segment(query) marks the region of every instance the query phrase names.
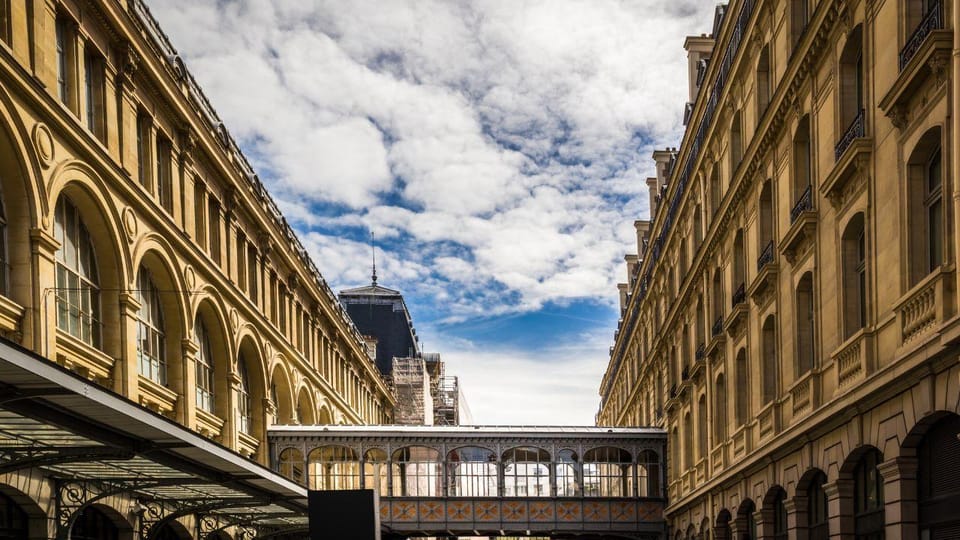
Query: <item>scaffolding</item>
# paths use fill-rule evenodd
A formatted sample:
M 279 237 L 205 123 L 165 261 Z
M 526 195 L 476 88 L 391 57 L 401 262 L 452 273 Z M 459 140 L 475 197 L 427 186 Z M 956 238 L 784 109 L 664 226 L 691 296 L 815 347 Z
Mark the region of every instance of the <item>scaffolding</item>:
M 391 382 L 397 402 L 394 415 L 395 423 L 403 425 L 433 425 L 434 413 L 431 379 L 426 363 L 422 357 L 395 358 L 392 361 Z

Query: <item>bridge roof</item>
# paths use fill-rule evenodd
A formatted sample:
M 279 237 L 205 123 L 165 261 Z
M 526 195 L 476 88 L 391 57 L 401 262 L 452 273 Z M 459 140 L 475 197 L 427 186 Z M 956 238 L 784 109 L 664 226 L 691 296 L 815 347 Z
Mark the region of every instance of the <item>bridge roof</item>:
M 494 425 L 442 426 L 367 425 L 363 426 L 330 425 L 275 425 L 268 429 L 269 435 L 302 437 L 335 435 L 350 436 L 402 437 L 406 436 L 451 438 L 484 436 L 489 437 L 500 436 L 514 438 L 521 436 L 533 438 L 653 438 L 657 439 L 666 437 L 666 431 L 658 428 L 642 427 L 556 426 Z

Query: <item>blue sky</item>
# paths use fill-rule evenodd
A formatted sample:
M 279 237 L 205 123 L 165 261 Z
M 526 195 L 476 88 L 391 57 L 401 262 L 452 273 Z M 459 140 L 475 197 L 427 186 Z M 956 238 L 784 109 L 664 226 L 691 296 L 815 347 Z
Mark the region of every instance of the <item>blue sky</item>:
M 442 353 L 450 373 L 460 376 L 477 424 L 592 424 L 617 317 L 616 282 L 625 280 L 624 254 L 636 250 L 632 221 L 648 214 L 645 178 L 653 173 L 650 155 L 655 147 L 676 146 L 682 133 L 681 117 L 687 89 L 683 37 L 709 30 L 714 3 L 702 0 L 513 0 L 476 2 L 383 0 L 149 0 L 150 7 L 295 229 L 325 278 L 337 289 L 366 284 L 370 278 L 370 231 L 375 232 L 379 283 L 403 291 L 426 351 Z

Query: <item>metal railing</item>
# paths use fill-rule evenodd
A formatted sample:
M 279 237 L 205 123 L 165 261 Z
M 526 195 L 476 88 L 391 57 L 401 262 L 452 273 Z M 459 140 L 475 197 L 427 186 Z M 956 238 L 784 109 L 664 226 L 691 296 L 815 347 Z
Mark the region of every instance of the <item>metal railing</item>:
M 721 334 L 723 330 L 723 317 L 722 315 L 717 318 L 712 326 L 712 336 L 716 336 Z
M 757 268 L 758 272 L 764 268 L 768 264 L 772 263 L 774 260 L 774 243 L 771 239 L 763 250 L 758 258 L 757 263 Z
M 795 222 L 802 213 L 806 211 L 812 210 L 812 191 L 811 186 L 808 185 L 790 212 L 791 224 Z
M 943 19 L 941 3 L 937 1 L 924 17 L 920 23 L 907 40 L 904 46 L 899 53 L 899 70 L 902 71 L 919 50 L 926 39 L 932 31 L 943 28 Z
M 858 113 L 846 130 L 842 137 L 835 145 L 835 159 L 839 160 L 847 149 L 855 139 L 860 138 L 865 136 L 865 113 L 864 109 L 860 109 Z
M 695 361 L 702 361 L 705 357 L 706 345 L 702 341 L 697 347 L 695 353 Z
M 745 283 L 741 283 L 735 291 L 732 297 L 732 307 L 735 307 L 742 303 L 746 302 L 746 296 Z

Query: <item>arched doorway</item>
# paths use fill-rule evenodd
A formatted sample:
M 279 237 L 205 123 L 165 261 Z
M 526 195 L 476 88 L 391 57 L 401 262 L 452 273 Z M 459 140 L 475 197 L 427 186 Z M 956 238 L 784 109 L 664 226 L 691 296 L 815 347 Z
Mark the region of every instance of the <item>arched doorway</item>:
M 29 523 L 27 514 L 15 500 L 0 492 L 0 540 L 28 540 L 28 533 Z
M 936 422 L 924 436 L 918 448 L 918 512 L 920 537 L 933 539 L 946 538 L 955 538 L 960 532 L 960 492 L 960 462 L 957 458 L 960 447 L 960 416 L 950 415 Z
M 97 506 L 87 506 L 81 510 L 74 522 L 69 535 L 70 540 L 120 540 L 120 529 L 113 518 L 108 515 L 104 510 Z

